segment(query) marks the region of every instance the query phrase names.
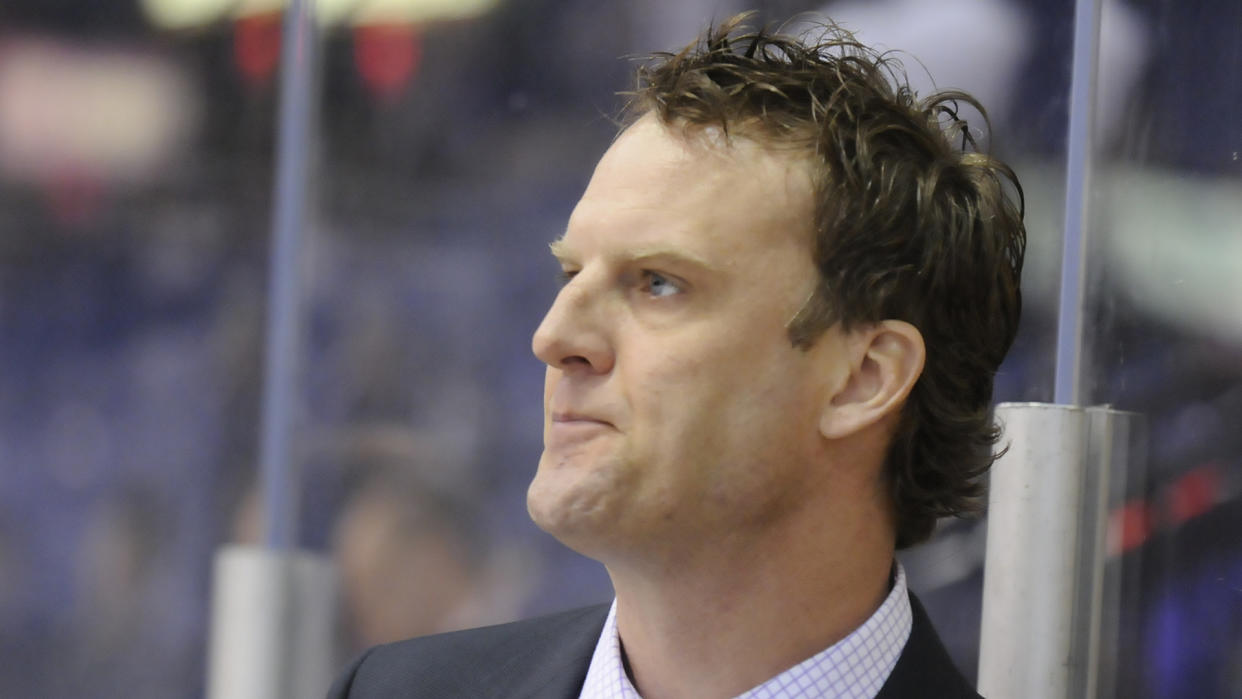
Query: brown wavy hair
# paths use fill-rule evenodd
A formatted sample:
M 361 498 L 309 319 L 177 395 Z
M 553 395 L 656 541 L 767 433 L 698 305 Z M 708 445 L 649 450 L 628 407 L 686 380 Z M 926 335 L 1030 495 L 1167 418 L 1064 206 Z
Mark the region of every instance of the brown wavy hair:
M 849 32 L 829 22 L 804 38 L 748 28 L 743 13 L 710 30 L 680 52 L 654 54 L 638 71 L 638 88 L 630 94 L 629 120 L 654 112 L 666 125 L 684 128 L 718 126 L 729 139 L 739 134 L 773 147 L 796 147 L 812 157 L 815 185 L 813 257 L 819 270 L 819 290 L 788 326 L 794 345 L 807 348 L 826 330 L 839 322 L 845 330 L 891 318 L 909 322 L 923 333 L 927 353 L 924 371 L 906 401 L 887 457 L 886 474 L 897 515 L 897 547 L 902 548 L 928 539 L 939 517 L 967 515 L 980 509 L 986 472 L 996 458 L 999 433 L 991 414 L 993 376 L 1016 335 L 1021 305 L 1019 282 L 1025 246 L 1022 188 L 1010 167 L 980 151 L 959 109 L 966 104 L 978 113 L 989 131 L 985 110 L 967 93 L 946 90 L 921 98 L 909 87 L 897 57 L 865 47 Z

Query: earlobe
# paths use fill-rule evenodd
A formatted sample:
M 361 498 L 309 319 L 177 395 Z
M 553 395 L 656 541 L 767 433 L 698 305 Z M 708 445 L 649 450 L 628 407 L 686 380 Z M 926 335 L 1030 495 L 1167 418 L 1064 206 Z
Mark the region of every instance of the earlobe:
M 820 431 L 827 439 L 840 439 L 863 430 L 898 412 L 921 374 L 925 360 L 925 346 L 920 332 L 912 324 L 896 320 L 885 320 L 853 332 L 844 344 L 847 356 L 842 359 L 848 368 L 848 374 L 843 376 L 824 407 L 820 422 Z

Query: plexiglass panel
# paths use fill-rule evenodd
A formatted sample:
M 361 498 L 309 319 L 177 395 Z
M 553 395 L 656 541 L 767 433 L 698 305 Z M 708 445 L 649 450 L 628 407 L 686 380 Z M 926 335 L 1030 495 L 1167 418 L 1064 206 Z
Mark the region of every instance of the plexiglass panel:
M 0 695 L 15 697 L 194 696 L 201 692 L 210 553 L 232 528 L 230 511 L 253 471 L 260 335 L 264 296 L 274 65 L 263 47 L 273 34 L 268 23 L 221 18 L 198 27 L 162 30 L 137 2 L 82 3 L 11 1 L 0 6 Z
M 1150 435 L 1146 463 L 1134 462 L 1114 518 L 1112 559 L 1123 575 L 1116 606 L 1121 610 L 1115 697 L 1224 697 L 1242 694 L 1242 378 L 1242 120 L 1242 54 L 1237 50 L 1242 6 L 1225 0 L 1189 4 L 1156 0 L 1132 5 L 1137 29 L 1125 71 L 1114 73 L 1101 66 L 1100 85 L 1125 80 L 1125 90 L 1102 91 L 1093 186 L 1086 329 L 1087 362 L 1084 393 L 1090 403 L 1106 403 L 1145 414 Z

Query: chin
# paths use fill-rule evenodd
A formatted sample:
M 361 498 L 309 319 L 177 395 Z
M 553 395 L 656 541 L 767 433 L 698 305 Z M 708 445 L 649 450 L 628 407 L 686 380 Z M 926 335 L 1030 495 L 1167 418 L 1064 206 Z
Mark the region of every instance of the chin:
M 537 475 L 527 491 L 527 511 L 533 522 L 541 529 L 575 551 L 593 557 L 608 536 L 616 533 L 617 509 L 615 494 L 593 488 L 583 488 L 581 483 L 566 483 L 563 478 L 549 478 Z

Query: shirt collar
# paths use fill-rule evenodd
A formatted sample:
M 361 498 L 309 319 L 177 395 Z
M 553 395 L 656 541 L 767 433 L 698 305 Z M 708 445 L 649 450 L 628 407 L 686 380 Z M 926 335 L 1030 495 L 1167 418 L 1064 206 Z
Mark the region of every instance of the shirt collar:
M 889 677 L 909 637 L 912 626 L 912 615 L 904 569 L 896 562 L 892 588 L 882 604 L 863 624 L 837 643 L 740 695 L 737 699 L 793 699 L 816 697 L 828 699 L 873 699 Z M 592 658 L 579 699 L 641 699 L 624 670 L 616 621 L 616 604 L 614 600 Z

